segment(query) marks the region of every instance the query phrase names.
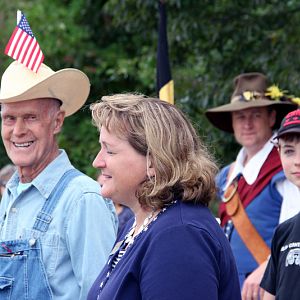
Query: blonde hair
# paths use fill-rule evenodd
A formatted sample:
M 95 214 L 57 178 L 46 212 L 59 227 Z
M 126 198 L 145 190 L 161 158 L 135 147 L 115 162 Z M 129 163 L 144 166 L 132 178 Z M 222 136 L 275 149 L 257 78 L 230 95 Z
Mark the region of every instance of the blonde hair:
M 217 168 L 187 117 L 175 106 L 156 98 L 149 98 L 143 95 L 135 94 L 118 94 L 102 97 L 102 101 L 91 105 L 93 123 L 100 129 L 102 125 L 110 132 L 116 133 L 119 137 L 126 138 L 132 147 L 139 153 L 145 156 L 155 171 L 155 176 L 147 179 L 136 192 L 137 197 L 142 206 L 161 208 L 176 199 L 183 201 L 190 201 L 207 205 L 215 193 L 215 177 Z

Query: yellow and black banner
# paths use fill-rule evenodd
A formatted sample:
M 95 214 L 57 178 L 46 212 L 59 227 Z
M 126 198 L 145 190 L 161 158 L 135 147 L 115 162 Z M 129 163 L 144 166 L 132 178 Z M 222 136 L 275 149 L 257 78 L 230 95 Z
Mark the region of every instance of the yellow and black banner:
M 165 3 L 159 1 L 159 16 L 160 14 L 159 23 L 159 35 L 158 39 L 157 62 L 157 89 L 160 99 L 168 102 L 174 105 L 174 85 L 171 74 L 169 59 L 168 49 L 167 28 L 167 17 L 166 12 Z

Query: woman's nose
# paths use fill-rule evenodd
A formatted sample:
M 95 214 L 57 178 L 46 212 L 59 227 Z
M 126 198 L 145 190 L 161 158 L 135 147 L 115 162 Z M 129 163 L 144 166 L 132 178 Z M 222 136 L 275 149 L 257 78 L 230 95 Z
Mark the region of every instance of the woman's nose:
M 101 149 L 95 158 L 92 164 L 94 168 L 103 168 L 107 165 L 106 164 L 104 160 L 103 154 L 102 153 L 102 149 Z

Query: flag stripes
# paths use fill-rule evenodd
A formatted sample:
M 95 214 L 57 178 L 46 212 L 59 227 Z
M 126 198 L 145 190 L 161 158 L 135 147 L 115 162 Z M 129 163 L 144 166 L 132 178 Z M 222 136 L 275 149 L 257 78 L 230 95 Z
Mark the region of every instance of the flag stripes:
M 20 11 L 21 15 L 20 20 L 13 32 L 5 49 L 5 54 L 13 58 L 19 62 L 23 64 L 28 68 L 35 72 L 37 72 L 40 66 L 44 59 L 44 56 L 35 37 L 34 36 L 26 19 L 24 15 Z

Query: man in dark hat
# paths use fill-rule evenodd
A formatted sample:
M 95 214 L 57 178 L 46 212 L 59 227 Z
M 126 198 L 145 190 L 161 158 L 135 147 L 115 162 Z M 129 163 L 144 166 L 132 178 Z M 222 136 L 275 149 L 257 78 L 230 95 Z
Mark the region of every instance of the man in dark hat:
M 262 73 L 246 73 L 238 76 L 234 79 L 234 90 L 230 103 L 208 110 L 205 115 L 215 127 L 234 134 L 236 140 L 242 147 L 235 162 L 223 168 L 218 175 L 217 184 L 223 201 L 220 206 L 220 212 L 221 224 L 230 241 L 237 265 L 240 278 L 243 299 L 258 299 L 263 290 L 259 286 L 270 252 L 269 248 L 274 230 L 278 223 L 292 216 L 300 209 L 298 204 L 295 209 L 288 204 L 291 200 L 289 196 L 294 192 L 294 188 L 285 178 L 277 151 L 272 142 L 274 128 L 278 128 L 283 117 L 297 106 L 276 87 L 268 88 L 267 79 Z
M 17 170 L 6 185 L 6 189 L 0 205 L 0 299 L 20 299 L 61 300 L 65 299 L 80 300 L 86 299 L 90 287 L 105 263 L 116 237 L 115 211 L 112 202 L 101 197 L 99 184 L 74 168 L 64 150 L 59 148 L 57 137 L 62 128 L 65 117 L 71 115 L 80 109 L 87 99 L 90 88 L 90 83 L 86 75 L 79 70 L 69 68 L 55 72 L 43 63 L 36 74 L 18 62 L 12 62 L 2 76 L 0 93 L 1 113 L 1 135 L 7 153 Z

